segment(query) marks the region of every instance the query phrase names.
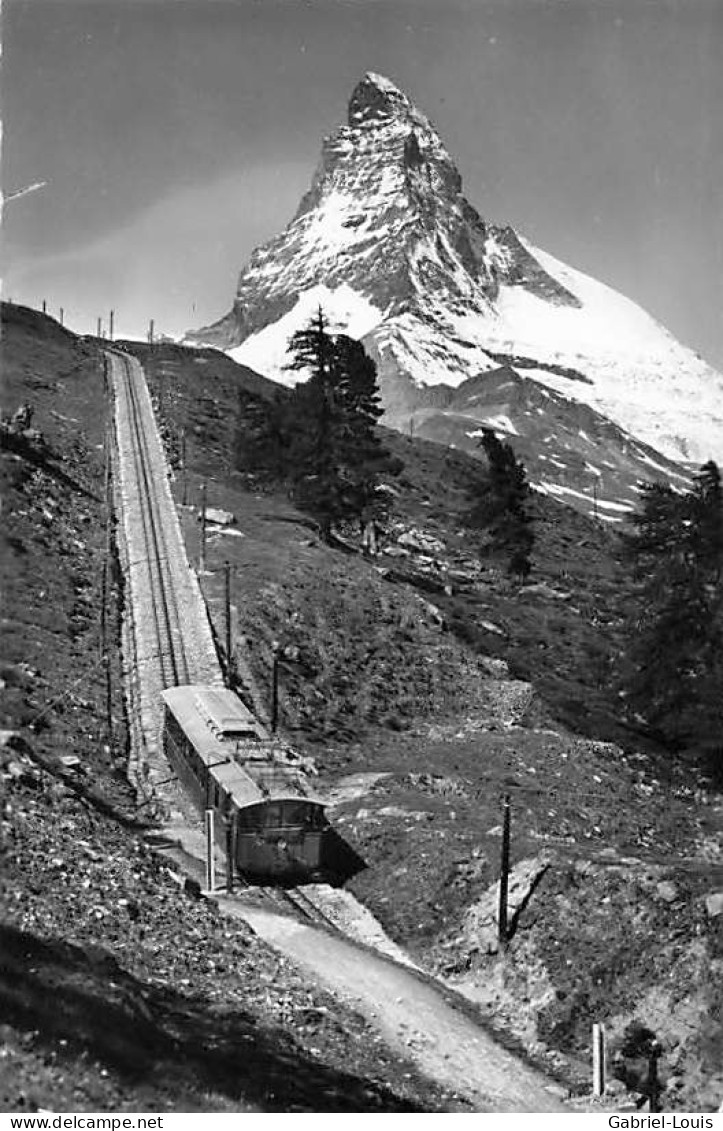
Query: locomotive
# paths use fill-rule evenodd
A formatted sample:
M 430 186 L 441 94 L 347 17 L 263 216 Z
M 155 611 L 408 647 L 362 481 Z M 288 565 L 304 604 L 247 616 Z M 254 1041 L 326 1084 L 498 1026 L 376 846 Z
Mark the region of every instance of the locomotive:
M 171 687 L 161 693 L 164 704 L 163 749 L 171 765 L 200 808 L 213 810 L 217 819 L 214 823 L 220 841 L 231 844 L 236 871 L 256 881 L 296 882 L 321 875 L 324 832 L 329 828 L 322 800 L 312 794 L 306 774 L 288 751 L 272 739 L 236 694 L 222 687 L 197 685 Z

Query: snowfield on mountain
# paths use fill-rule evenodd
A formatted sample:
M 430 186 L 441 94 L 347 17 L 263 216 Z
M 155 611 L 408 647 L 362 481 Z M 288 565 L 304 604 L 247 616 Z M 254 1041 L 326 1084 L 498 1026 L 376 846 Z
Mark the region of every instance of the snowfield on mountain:
M 439 387 L 452 389 L 506 365 L 536 386 L 553 390 L 573 406 L 584 405 L 670 459 L 701 463 L 716 456 L 723 443 L 723 378 L 698 355 L 681 344 L 635 303 L 528 243 L 514 228 L 485 220 L 463 196 L 461 176 L 430 120 L 389 80 L 371 72 L 354 88 L 347 123 L 324 141 L 321 160 L 310 189 L 286 230 L 254 252 L 241 273 L 232 311 L 214 325 L 190 334 L 188 340 L 227 348 L 237 360 L 287 384 L 298 379 L 284 368 L 286 343 L 319 304 L 339 329 L 361 339 L 378 364 L 388 423 L 404 428 L 415 410 L 433 403 Z

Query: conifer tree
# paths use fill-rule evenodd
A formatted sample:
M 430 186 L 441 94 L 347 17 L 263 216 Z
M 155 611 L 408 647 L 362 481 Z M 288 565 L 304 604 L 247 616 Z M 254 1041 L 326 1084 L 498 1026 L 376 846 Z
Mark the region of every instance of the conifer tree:
M 292 336 L 289 348 L 291 356 L 288 368 L 308 371 L 309 379 L 294 389 L 289 403 L 293 422 L 290 432 L 288 456 L 295 495 L 301 505 L 315 515 L 325 538 L 329 537 L 334 524 L 351 519 L 365 520 L 379 498 L 377 490 L 379 476 L 383 470 L 392 470 L 388 456 L 377 434 L 376 425 L 381 412 L 375 366 L 360 343 L 344 335 L 332 335 L 320 307 L 309 325 Z
M 628 706 L 675 749 L 693 750 L 716 759 L 723 770 L 723 694 L 723 493 L 718 467 L 709 461 L 695 477 L 692 491 L 680 494 L 661 484 L 642 485 L 640 510 L 631 517 L 631 529 L 623 534 L 623 562 L 631 565 L 635 591 L 627 623 L 628 642 L 625 649 L 623 683 Z
M 371 519 L 381 517 L 382 497 L 377 490 L 380 475 L 393 470 L 393 463 L 380 438 L 377 426 L 379 419 L 383 413 L 377 381 L 376 366 L 359 342 L 344 335 L 338 335 L 335 340 L 334 367 L 337 379 L 338 398 L 344 439 L 343 457 L 346 481 L 353 512 L 362 524 Z
M 516 459 L 513 449 L 508 443 L 500 441 L 492 429 L 484 428 L 479 444 L 486 453 L 488 464 L 487 482 L 476 498 L 470 517 L 471 525 L 488 531 L 495 551 L 507 554 L 509 572 L 524 580 L 531 570 L 530 557 L 534 543 L 534 533 L 527 505 L 529 490 L 524 465 Z

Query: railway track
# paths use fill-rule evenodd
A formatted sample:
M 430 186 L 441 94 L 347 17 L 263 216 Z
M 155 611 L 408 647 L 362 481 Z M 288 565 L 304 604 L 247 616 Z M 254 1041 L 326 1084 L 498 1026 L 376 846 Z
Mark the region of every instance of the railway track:
M 155 654 L 162 686 L 167 687 L 191 682 L 190 663 L 184 638 L 183 621 L 179 611 L 163 502 L 159 497 L 156 482 L 159 469 L 155 464 L 137 381 L 138 377 L 129 358 L 121 352 L 112 351 L 120 370 L 121 378 L 118 388 L 126 403 L 129 441 L 133 467 L 138 490 L 138 507 L 145 551 L 146 579 L 154 635 L 156 643 Z
M 120 498 L 123 520 L 125 563 L 129 581 L 129 681 L 132 714 L 135 718 L 136 776 L 142 787 L 163 788 L 171 810 L 191 821 L 187 801 L 161 738 L 163 692 L 189 685 L 223 686 L 217 657 L 213 654 L 213 673 L 198 643 L 206 629 L 210 649 L 214 649 L 201 592 L 190 568 L 168 482 L 167 464 L 157 431 L 143 371 L 136 359 L 119 350 L 107 350 L 116 398 L 116 427 Z M 308 921 L 336 929 L 333 920 L 305 894 L 296 889 L 262 888 L 264 898 Z
M 289 889 L 283 888 L 278 888 L 274 889 L 281 897 L 282 901 L 290 905 L 306 919 L 317 925 L 323 926 L 337 933 L 339 929 L 336 923 L 300 888 Z
M 317 926 L 322 926 L 336 933 L 342 933 L 337 923 L 313 900 L 300 887 L 290 888 L 278 886 L 265 886 L 251 884 L 241 876 L 237 874 L 235 882 L 237 887 L 248 893 L 257 893 L 276 908 L 284 910 L 292 909 L 302 919 L 310 922 Z

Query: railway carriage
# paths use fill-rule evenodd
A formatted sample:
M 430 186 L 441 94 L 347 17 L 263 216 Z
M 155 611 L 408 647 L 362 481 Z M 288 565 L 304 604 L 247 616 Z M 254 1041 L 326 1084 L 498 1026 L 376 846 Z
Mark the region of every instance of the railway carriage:
M 257 720 L 234 693 L 223 688 L 191 685 L 170 688 L 161 693 L 164 702 L 163 745 L 167 758 L 200 807 L 215 810 L 217 837 L 225 846 L 228 821 L 232 825 L 235 865 L 242 874 L 255 879 L 296 880 L 321 873 L 323 835 L 328 826 L 323 802 L 311 793 L 307 776 L 287 760 L 278 743 L 270 741 Z

